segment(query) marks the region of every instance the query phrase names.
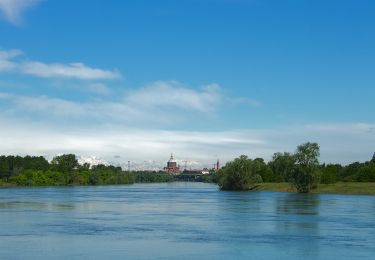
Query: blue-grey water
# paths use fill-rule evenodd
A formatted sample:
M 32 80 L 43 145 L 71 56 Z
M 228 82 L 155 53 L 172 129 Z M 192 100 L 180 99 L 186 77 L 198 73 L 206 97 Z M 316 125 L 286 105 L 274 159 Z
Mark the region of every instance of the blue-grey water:
M 297 194 L 291 193 L 255 192 L 220 192 L 216 185 L 199 183 L 169 183 L 167 184 L 139 184 L 124 186 L 30 188 L 10 188 L 0 189 L 0 259 L 375 259 L 375 196 Z

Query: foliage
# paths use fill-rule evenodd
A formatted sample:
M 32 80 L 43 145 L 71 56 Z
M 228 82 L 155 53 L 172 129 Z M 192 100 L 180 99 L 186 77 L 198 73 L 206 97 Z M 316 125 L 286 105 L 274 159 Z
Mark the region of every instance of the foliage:
M 218 174 L 214 171 L 210 171 L 210 173 L 208 174 L 203 175 L 202 177 L 202 181 L 206 183 L 217 183 L 218 181 Z
M 88 182 L 91 185 L 106 185 L 125 184 L 129 184 L 134 183 L 134 176 L 131 174 L 127 172 L 123 172 L 121 168 L 121 167 L 110 166 L 106 166 L 102 164 L 100 164 L 92 167 Z
M 262 182 L 262 178 L 257 172 L 256 163 L 245 155 L 241 155 L 240 157 L 233 160 L 229 162 L 219 171 L 218 176 L 218 182 L 220 189 L 225 190 L 250 190 L 254 188 L 258 182 Z
M 358 162 L 354 162 L 346 166 L 340 173 L 340 177 L 339 179 L 345 182 L 354 182 L 359 180 L 360 178 L 359 174 L 361 170 L 365 165 Z
M 320 183 L 325 184 L 331 184 L 336 183 L 339 179 L 339 175 L 342 169 L 342 166 L 338 164 L 329 164 L 327 165 L 322 165 L 320 169 L 322 173 Z
M 71 172 L 78 167 L 78 160 L 77 160 L 75 155 L 73 154 L 65 154 L 58 156 L 54 157 L 52 161 L 51 162 L 52 168 L 58 171 L 65 172 L 63 173 Z
M 11 176 L 19 173 L 26 169 L 39 170 L 45 171 L 49 168 L 49 164 L 48 162 L 44 157 L 40 156 L 28 156 L 24 157 L 18 156 L 0 156 L 0 178 L 7 180 Z
M 288 153 L 275 153 L 267 164 L 262 158 L 250 159 L 245 156 L 240 157 L 229 163 L 218 172 L 212 171 L 198 181 L 218 183 L 222 189 L 253 189 L 261 181 L 272 183 L 290 182 L 300 186 L 300 192 L 306 192 L 317 186 L 320 177 L 320 185 L 344 182 L 375 182 L 375 154 L 369 162 L 355 162 L 345 166 L 337 164 L 318 165 L 319 148 L 317 144 L 308 143 L 299 146 L 295 155 Z M 175 177 L 161 171 L 157 172 L 146 171 L 130 172 L 122 171 L 121 167 L 98 165 L 90 167 L 87 163 L 79 165 L 74 154 L 56 156 L 50 163 L 43 156 L 0 156 L 0 186 L 14 185 L 25 186 L 66 185 L 96 185 L 119 184 L 128 184 L 136 182 L 168 182 L 176 180 L 179 176 Z M 236 173 L 236 166 L 240 170 Z
M 280 182 L 289 181 L 292 176 L 291 175 L 294 169 L 295 165 L 295 157 L 291 154 L 286 152 L 282 153 L 278 152 L 279 153 L 274 153 L 272 159 L 268 164 L 272 171 L 274 176 L 273 180 L 267 181 L 269 180 L 263 180 L 266 182 Z
M 68 154 L 55 157 L 50 164 L 42 157 L 32 157 L 28 156 L 24 157 L 14 156 L 0 156 L 0 180 L 2 184 L 7 183 L 11 185 L 24 186 L 38 186 L 81 185 L 93 185 L 116 184 L 125 184 L 134 183 L 134 178 L 133 174 L 125 172 L 119 167 L 99 165 L 91 168 L 89 164 L 79 165 L 74 154 Z
M 48 171 L 44 172 L 40 170 L 35 170 L 29 169 L 22 172 L 11 177 L 10 176 L 9 183 L 10 183 L 14 185 L 23 186 L 45 186 L 60 185 L 64 185 L 64 179 L 60 172 Z
M 365 166 L 360 169 L 358 173 L 358 177 L 357 181 L 362 182 L 375 182 L 375 163 L 371 163 L 373 162 L 366 164 Z
M 251 167 L 254 174 L 261 176 L 262 180 L 265 181 L 263 180 L 271 181 L 272 177 L 272 172 L 268 171 L 268 167 L 264 161 L 264 159 L 262 158 L 256 158 L 252 161 L 252 165 Z
M 0 179 L 0 188 L 2 186 L 6 186 L 8 183 L 4 180 Z
M 170 182 L 174 181 L 174 177 L 171 175 L 165 172 L 145 171 L 139 171 L 134 173 L 135 178 L 135 182 L 140 183 L 146 183 L 165 182 Z
M 319 180 L 318 171 L 319 164 L 318 157 L 320 156 L 319 145 L 316 143 L 312 143 L 308 142 L 297 147 L 297 150 L 294 156 L 295 158 L 295 166 L 291 174 L 290 181 L 297 190 L 298 192 L 303 193 L 307 193 L 315 186 L 316 186 Z

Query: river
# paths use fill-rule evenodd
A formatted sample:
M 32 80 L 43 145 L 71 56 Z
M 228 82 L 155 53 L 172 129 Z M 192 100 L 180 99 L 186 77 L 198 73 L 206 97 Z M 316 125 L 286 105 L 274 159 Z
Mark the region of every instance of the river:
M 64 187 L 30 188 L 0 188 L 0 259 L 375 259 L 375 196 L 279 193 L 275 192 L 220 192 L 216 185 L 200 183 L 138 184 L 126 186 Z

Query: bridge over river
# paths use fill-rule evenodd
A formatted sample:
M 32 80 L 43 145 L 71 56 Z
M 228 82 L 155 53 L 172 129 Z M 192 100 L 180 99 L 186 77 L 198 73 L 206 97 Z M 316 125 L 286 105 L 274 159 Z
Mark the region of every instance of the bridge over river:
M 178 181 L 196 182 L 203 182 L 202 173 L 200 172 L 191 172 L 187 173 L 182 173 L 178 175 L 175 176 L 175 180 Z

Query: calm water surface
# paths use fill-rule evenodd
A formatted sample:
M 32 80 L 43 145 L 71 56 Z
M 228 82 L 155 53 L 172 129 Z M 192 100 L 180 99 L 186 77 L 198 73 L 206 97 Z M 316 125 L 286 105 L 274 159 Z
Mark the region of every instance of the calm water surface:
M 168 184 L 139 184 L 128 186 L 46 188 L 22 188 L 0 189 L 0 259 L 169 259 L 348 259 L 375 259 L 375 196 L 324 195 L 259 192 L 219 192 L 216 185 L 197 183 L 172 183 Z

